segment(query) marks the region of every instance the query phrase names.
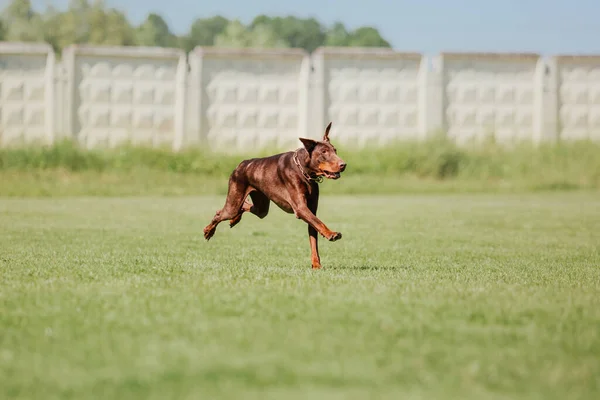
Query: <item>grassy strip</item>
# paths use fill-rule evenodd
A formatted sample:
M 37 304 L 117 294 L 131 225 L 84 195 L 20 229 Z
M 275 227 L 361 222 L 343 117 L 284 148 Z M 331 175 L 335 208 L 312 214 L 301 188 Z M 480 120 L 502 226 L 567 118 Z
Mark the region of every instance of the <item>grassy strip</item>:
M 358 150 L 340 148 L 339 153 L 350 165 L 341 184 L 329 185 L 335 193 L 375 193 L 447 191 L 486 191 L 596 189 L 600 187 L 600 144 L 589 142 L 576 142 L 537 146 L 521 144 L 508 148 L 491 143 L 463 148 L 444 140 L 432 140 L 425 142 L 408 142 L 396 143 L 382 149 L 370 148 Z M 66 141 L 50 147 L 37 147 L 0 150 L 0 196 L 76 194 L 90 190 L 96 194 L 217 194 L 226 190 L 226 178 L 242 159 L 267 155 L 274 152 L 264 150 L 253 155 L 212 153 L 197 148 L 175 153 L 169 150 L 128 147 L 106 150 L 84 150 Z M 105 182 L 114 185 L 109 189 L 101 187 Z

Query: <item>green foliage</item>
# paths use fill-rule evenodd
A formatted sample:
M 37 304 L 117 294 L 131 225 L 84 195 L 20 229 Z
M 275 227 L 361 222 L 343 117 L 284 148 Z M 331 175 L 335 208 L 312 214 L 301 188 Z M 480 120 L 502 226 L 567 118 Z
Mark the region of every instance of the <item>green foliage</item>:
M 353 31 L 348 31 L 342 22 L 337 22 L 326 32 L 325 39 L 325 44 L 328 46 L 336 46 L 340 47 L 344 46 L 357 47 L 391 47 L 389 42 L 382 38 L 379 32 L 374 27 L 360 27 Z
M 325 44 L 328 46 L 337 47 L 348 46 L 349 40 L 350 35 L 343 23 L 337 22 L 326 32 Z
M 136 30 L 136 44 L 143 46 L 176 47 L 177 43 L 177 37 L 171 33 L 167 24 L 163 18 L 159 15 L 151 13 L 141 25 Z
M 124 46 L 136 44 L 135 32 L 122 12 L 116 9 L 106 7 L 103 0 L 95 0 L 92 4 L 85 0 L 72 0 L 67 11 L 61 12 L 49 6 L 42 16 L 44 35 L 44 40 L 52 45 L 56 52 L 60 52 L 65 47 L 71 44 L 87 44 Z
M 290 43 L 289 43 L 284 39 L 280 37 L 274 29 L 270 26 L 266 24 L 259 24 L 253 28 L 250 32 L 250 36 L 251 40 L 247 47 L 266 48 L 283 48 L 290 47 Z
M 121 12 L 114 9 L 106 11 L 104 18 L 104 30 L 98 41 L 91 43 L 98 44 L 120 46 L 128 46 L 137 44 L 133 28 L 129 25 L 125 15 Z
M 233 20 L 228 23 L 224 31 L 215 38 L 215 45 L 219 47 L 232 47 L 236 48 L 243 47 L 247 47 L 251 42 L 249 33 L 244 25 L 238 20 Z
M 286 47 L 301 48 L 311 52 L 324 43 L 325 39 L 324 29 L 318 21 L 313 18 L 306 19 L 302 19 L 290 16 L 286 17 L 270 17 L 265 15 L 261 15 L 256 17 L 250 25 L 249 29 L 253 30 L 260 27 L 270 27 L 275 36 L 279 38 L 286 43 Z
M 350 34 L 349 42 L 348 45 L 352 47 L 390 47 L 389 42 L 382 38 L 376 28 L 370 27 L 360 27 Z
M 343 232 L 343 239 L 335 243 L 319 240 L 323 270 L 311 272 L 306 224 L 272 205 L 268 216 L 262 220 L 248 213 L 233 230 L 224 221 L 208 244 L 202 239 L 202 229 L 224 203 L 224 196 L 161 198 L 156 197 L 29 199 L 0 199 L 0 399 L 428 399 L 467 400 L 498 399 L 591 400 L 600 398 L 600 343 L 599 248 L 600 198 L 596 193 L 546 193 L 518 195 L 382 196 L 321 196 L 318 215 L 330 228 Z
M 288 43 L 279 37 L 273 28 L 266 24 L 261 24 L 257 25 L 252 29 L 247 28 L 239 20 L 233 20 L 228 23 L 223 33 L 219 34 L 215 39 L 215 45 L 219 47 L 242 48 L 250 48 L 254 47 L 263 48 L 279 48 L 288 47 Z
M 477 146 L 459 147 L 444 139 L 433 139 L 426 142 L 401 142 L 381 148 L 370 147 L 360 150 L 338 145 L 338 153 L 349 163 L 341 184 L 326 185 L 327 190 L 346 193 L 382 193 L 436 191 L 544 190 L 600 189 L 600 143 L 568 142 L 552 145 L 535 146 L 523 144 L 508 148 L 493 143 Z M 0 190 L 0 194 L 34 193 L 27 187 L 9 189 L 10 185 L 28 181 L 30 186 L 47 185 L 40 181 L 61 180 L 64 174 L 71 176 L 88 174 L 91 182 L 98 181 L 98 174 L 109 176 L 129 187 L 133 174 L 142 180 L 164 180 L 166 185 L 187 187 L 193 182 L 210 182 L 210 190 L 192 186 L 189 193 L 214 193 L 216 186 L 225 191 L 227 177 L 242 159 L 273 154 L 275 150 L 265 150 L 250 154 L 224 154 L 191 148 L 176 154 L 170 150 L 129 147 L 89 151 L 77 147 L 68 140 L 50 147 L 14 148 L 0 149 L 0 173 L 5 186 Z M 122 193 L 116 187 L 112 193 Z
M 151 12 L 140 26 L 132 26 L 121 10 L 108 7 L 103 0 L 71 0 L 66 10 L 59 10 L 49 5 L 41 14 L 32 9 L 31 0 L 12 0 L 2 12 L 0 20 L 0 39 L 16 41 L 35 42 L 44 41 L 50 44 L 59 53 L 67 46 L 73 44 L 88 44 L 124 46 L 133 45 L 167 47 L 180 47 L 189 52 L 196 46 L 249 47 L 264 48 L 302 48 L 310 52 L 323 45 L 338 46 L 390 46 L 389 42 L 382 38 L 376 29 L 369 27 L 362 27 L 350 32 L 339 22 L 329 29 L 314 18 L 280 17 L 258 16 L 247 26 L 236 20 L 229 20 L 221 16 L 196 19 L 192 24 L 188 33 L 179 37 L 172 33 L 166 21 L 159 15 Z
M 188 52 L 197 46 L 214 46 L 216 37 L 223 33 L 230 21 L 221 16 L 216 16 L 211 18 L 201 19 L 196 19 L 192 24 L 189 33 L 181 39 L 182 45 L 185 51 Z
M 60 52 L 64 48 L 71 44 L 84 44 L 90 42 L 90 17 L 93 12 L 92 7 L 88 4 L 86 0 L 74 0 L 70 2 L 68 11 L 61 12 L 53 8 L 48 8 L 44 14 L 44 24 L 45 40 L 52 45 L 56 52 Z
M 41 16 L 34 11 L 30 0 L 13 0 L 2 12 L 1 18 L 3 24 L 6 28 L 5 39 L 9 41 L 26 42 L 34 42 L 43 40 L 43 26 Z

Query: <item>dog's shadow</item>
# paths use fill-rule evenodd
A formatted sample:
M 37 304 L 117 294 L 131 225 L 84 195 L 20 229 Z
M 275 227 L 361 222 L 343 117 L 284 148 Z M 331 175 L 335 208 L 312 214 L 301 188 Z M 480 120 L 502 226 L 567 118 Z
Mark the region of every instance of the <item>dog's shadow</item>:
M 407 270 L 411 270 L 414 268 L 409 265 L 380 265 L 367 263 L 365 264 L 357 264 L 349 265 L 337 264 L 329 265 L 327 269 L 336 270 L 342 270 L 367 271 L 392 271 Z

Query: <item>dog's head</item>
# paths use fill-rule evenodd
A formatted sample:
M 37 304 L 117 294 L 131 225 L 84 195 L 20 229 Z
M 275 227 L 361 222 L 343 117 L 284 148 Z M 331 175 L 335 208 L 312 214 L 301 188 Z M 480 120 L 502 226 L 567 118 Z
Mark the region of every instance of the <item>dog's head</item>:
M 312 139 L 300 138 L 300 140 L 303 144 L 309 155 L 310 159 L 307 166 L 310 171 L 311 172 L 318 176 L 323 176 L 330 179 L 336 179 L 340 178 L 341 174 L 346 168 L 346 163 L 337 154 L 337 150 L 331 143 L 329 139 L 329 132 L 333 123 L 330 122 L 326 128 L 322 141 L 317 141 Z

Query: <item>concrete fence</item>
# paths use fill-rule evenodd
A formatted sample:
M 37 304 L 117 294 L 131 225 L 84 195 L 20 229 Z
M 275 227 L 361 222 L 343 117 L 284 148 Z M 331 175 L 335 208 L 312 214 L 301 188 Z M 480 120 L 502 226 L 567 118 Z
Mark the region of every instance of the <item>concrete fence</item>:
M 2 146 L 43 143 L 69 138 L 86 147 L 114 146 L 124 142 L 153 146 L 170 146 L 175 150 L 190 146 L 206 146 L 212 149 L 247 150 L 265 147 L 291 148 L 298 145 L 299 136 L 318 138 L 328 122 L 334 121 L 332 135 L 336 142 L 360 146 L 370 143 L 381 145 L 400 139 L 423 139 L 441 131 L 459 143 L 491 136 L 502 142 L 520 141 L 551 142 L 563 139 L 600 139 L 600 56 L 556 56 L 544 58 L 537 54 L 448 53 L 433 57 L 384 49 L 344 48 L 320 48 L 311 55 L 297 49 L 240 49 L 198 48 L 187 55 L 180 50 L 159 48 L 73 46 L 66 49 L 58 62 L 51 48 L 44 44 L 0 43 L 0 142 Z

